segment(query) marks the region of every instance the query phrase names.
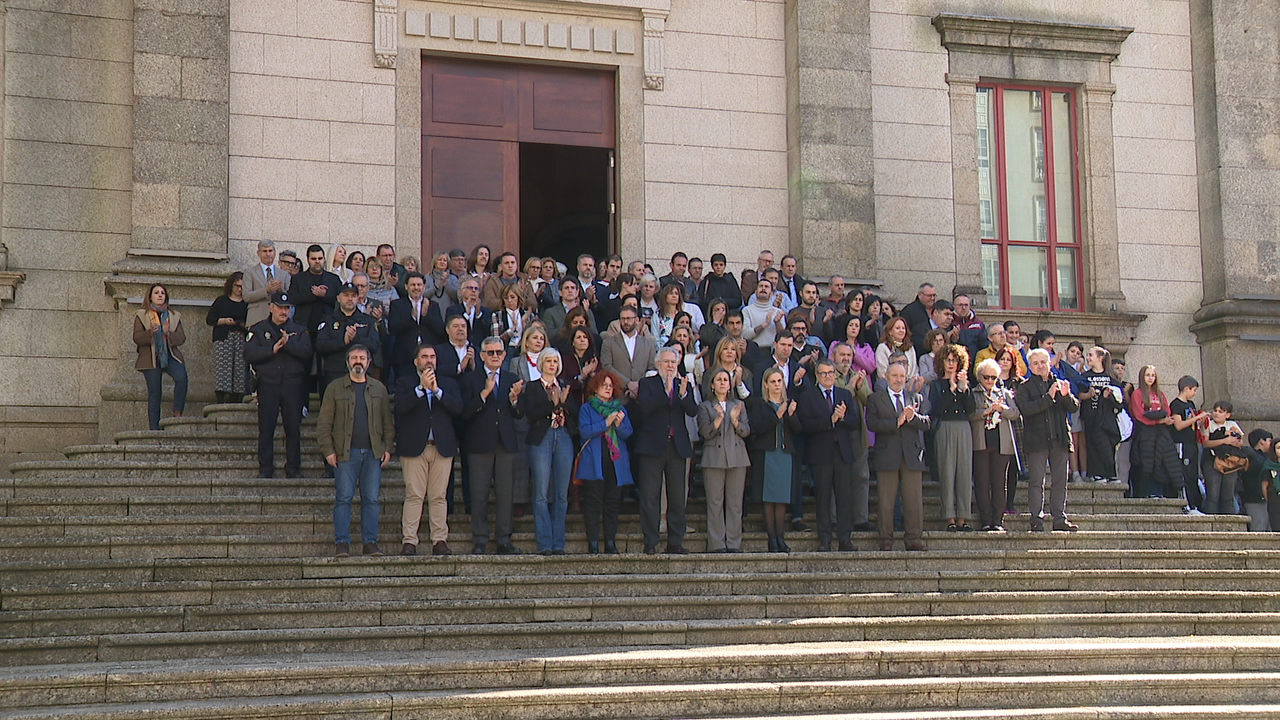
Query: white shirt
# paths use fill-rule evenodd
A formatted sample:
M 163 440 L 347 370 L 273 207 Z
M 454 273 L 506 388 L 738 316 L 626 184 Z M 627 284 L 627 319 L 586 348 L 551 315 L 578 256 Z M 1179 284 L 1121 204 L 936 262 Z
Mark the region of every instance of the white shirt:
M 273 279 L 277 279 L 280 270 L 274 265 L 268 265 L 260 263 L 264 278 Z M 268 275 L 268 271 L 270 271 L 271 275 Z
M 465 359 L 468 348 L 469 350 L 469 345 L 465 344 L 461 347 L 454 346 L 451 342 L 451 346 L 454 350 L 458 357 L 459 368 Z
M 784 385 L 789 386 L 791 383 L 791 372 L 789 366 L 789 360 L 786 362 L 781 362 L 774 355 L 775 365 L 780 369 L 784 376 Z
M 622 338 L 630 359 L 634 360 L 636 344 L 639 333 L 630 336 L 625 333 L 622 333 Z

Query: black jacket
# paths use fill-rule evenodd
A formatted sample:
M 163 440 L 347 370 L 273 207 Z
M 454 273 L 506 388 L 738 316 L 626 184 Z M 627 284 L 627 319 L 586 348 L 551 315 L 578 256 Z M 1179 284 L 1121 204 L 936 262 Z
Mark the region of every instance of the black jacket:
M 1053 378 L 1048 383 L 1035 375 L 1030 375 L 1016 388 L 1015 401 L 1024 423 L 1023 449 L 1027 453 L 1044 452 L 1054 448 L 1071 448 L 1071 443 L 1068 415 L 1079 410 L 1078 400 L 1069 391 L 1050 398 L 1048 391 Z
M 294 320 L 305 327 L 313 335 L 318 332 L 319 324 L 327 320 L 333 313 L 341 282 L 340 278 L 335 274 L 325 271 L 318 275 L 305 271 L 292 277 L 290 284 L 289 295 L 295 306 Z M 311 289 L 316 286 L 323 286 L 327 288 L 327 292 L 323 297 L 314 295 Z
M 566 430 L 570 427 L 572 421 L 578 415 L 578 405 L 571 399 L 567 399 L 558 406 L 552 403 L 540 378 L 526 384 L 518 402 L 520 413 L 529 423 L 529 427 L 526 442 L 531 445 L 541 444 L 551 426 L 552 413 L 558 407 L 563 409 L 565 414 Z
M 452 419 L 463 411 L 462 395 L 457 383 L 446 377 L 437 376 L 437 383 L 443 397 L 429 399 L 425 396 L 419 397 L 417 390 L 421 379 L 416 375 L 409 375 L 399 379 L 396 386 L 395 397 L 396 454 L 403 457 L 417 457 L 426 450 L 429 434 L 441 456 L 451 458 L 458 454 L 458 445 Z
M 479 305 L 474 319 L 469 322 L 468 340 L 478 351 L 483 340 L 492 334 L 492 326 L 493 316 L 492 312 L 483 306 Z M 447 330 L 448 319 L 455 315 L 466 317 L 465 306 L 459 303 L 451 305 L 445 312 L 445 329 Z
M 276 326 L 269 318 L 254 325 L 250 330 L 244 353 L 247 362 L 253 366 L 260 383 L 300 382 L 310 374 L 312 347 L 310 335 L 302 325 L 292 320 L 287 321 L 283 326 Z M 274 347 L 283 332 L 287 332 L 292 336 L 279 353 L 275 352 Z
M 372 363 L 377 366 L 381 358 L 381 343 L 374 318 L 357 310 L 350 317 L 338 310 L 326 322 L 316 335 L 315 344 L 316 351 L 322 361 L 322 368 L 325 373 L 347 373 L 346 352 L 351 345 L 362 345 L 370 350 Z M 345 330 L 350 325 L 356 325 L 358 329 L 351 343 L 345 342 Z
M 819 465 L 830 464 L 835 461 L 837 449 L 842 460 L 847 463 L 854 463 L 854 450 L 857 445 L 852 433 L 860 431 L 862 426 L 859 404 L 848 389 L 833 387 L 834 404 L 838 406 L 842 401 L 846 406 L 846 416 L 836 424 L 832 423 L 831 416 L 833 411 L 821 386 L 815 386 L 811 391 L 801 394 L 797 400 L 797 414 L 806 437 L 804 459 L 807 465 Z
M 388 317 L 388 331 L 395 339 L 391 363 L 397 365 L 412 364 L 416 356 L 417 347 L 422 343 L 437 345 L 446 341 L 443 320 L 433 301 L 424 294 L 421 316 L 416 323 L 413 318 L 413 304 L 409 298 L 396 299 L 391 304 Z
M 462 416 L 465 420 L 465 429 L 462 441 L 462 451 L 471 454 L 487 454 L 495 452 L 499 444 L 508 452 L 516 453 L 518 446 L 514 420 L 521 415 L 519 408 L 511 405 L 509 397 L 511 388 L 520 379 L 512 373 L 499 370 L 499 381 L 486 401 L 481 397 L 487 378 L 487 372 L 482 365 L 480 371 L 464 373 L 461 384 L 464 400 Z
M 697 403 L 694 396 L 695 382 L 689 382 L 686 392 L 673 401 L 666 391 L 662 376 L 650 376 L 640 379 L 637 400 L 643 421 L 636 434 L 635 447 L 636 454 L 659 457 L 664 454 L 669 433 L 674 441 L 678 454 L 683 458 L 693 458 L 693 447 L 685 417 L 695 417 L 697 413 Z M 675 389 L 678 395 L 680 378 L 675 379 Z
M 798 406 L 796 414 L 785 415 L 781 420 L 760 394 L 753 394 L 747 401 L 748 420 L 752 432 L 749 442 L 749 450 L 753 453 L 760 453 L 762 459 L 763 453 L 780 449 L 787 454 L 795 454 L 797 450 L 794 436 L 802 431 Z M 777 427 L 781 423 L 783 427 L 782 448 L 777 447 Z
M 724 300 L 729 309 L 740 309 L 743 305 L 741 288 L 733 273 L 727 272 L 722 276 L 718 277 L 713 273 L 705 274 L 698 287 L 698 292 L 702 302 L 702 309 L 706 314 L 712 300 L 719 298 Z

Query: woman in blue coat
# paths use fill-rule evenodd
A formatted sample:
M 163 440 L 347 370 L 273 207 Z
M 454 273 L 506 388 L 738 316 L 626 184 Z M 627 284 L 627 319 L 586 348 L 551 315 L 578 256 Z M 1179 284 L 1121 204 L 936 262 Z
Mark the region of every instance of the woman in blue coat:
M 601 371 L 592 376 L 586 387 L 586 400 L 579 409 L 579 431 L 583 445 L 577 466 L 577 477 L 583 481 L 583 506 L 589 553 L 599 554 L 600 525 L 603 513 L 605 552 L 617 555 L 616 537 L 619 517 L 620 487 L 633 484 L 626 442 L 633 432 L 630 420 L 620 398 L 624 383 L 617 374 L 607 371 Z

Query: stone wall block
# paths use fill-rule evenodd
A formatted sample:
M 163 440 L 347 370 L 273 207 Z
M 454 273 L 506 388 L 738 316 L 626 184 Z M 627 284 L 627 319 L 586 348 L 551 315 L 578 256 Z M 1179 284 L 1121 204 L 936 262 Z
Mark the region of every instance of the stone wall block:
M 164 140 L 180 143 L 220 144 L 224 146 L 229 136 L 229 116 L 225 111 L 225 105 L 191 100 L 179 100 L 164 98 L 138 97 L 134 110 L 135 137 L 141 140 Z
M 180 220 L 183 227 L 222 233 L 226 231 L 228 212 L 228 194 L 225 188 L 215 188 L 187 185 L 180 188 Z
M 11 183 L 119 190 L 129 190 L 131 185 L 128 149 L 117 148 L 9 140 L 6 146 L 5 161 L 5 182 Z
M 175 183 L 185 185 L 216 187 L 227 187 L 227 145 L 184 143 L 161 140 L 139 140 L 135 146 L 134 163 L 134 181 L 145 183 Z
M 180 223 L 180 186 L 169 184 L 148 184 L 138 183 L 133 186 L 132 205 L 133 218 L 139 225 L 153 227 L 178 227 Z
M 865 46 L 858 46 L 851 44 L 846 34 L 827 31 L 809 31 L 804 34 L 804 41 L 799 50 L 800 67 L 836 69 L 847 69 L 865 67 L 869 70 L 869 55 Z
M 135 56 L 134 79 L 134 93 L 139 96 L 166 97 L 174 98 L 182 96 L 182 59 L 175 56 L 150 53 L 139 53 Z
M 134 48 L 137 52 L 157 53 L 182 57 L 194 57 L 227 59 L 229 55 L 228 16 L 177 15 L 154 10 L 143 10 L 135 13 Z
M 840 107 L 803 105 L 800 123 L 800 139 L 802 143 L 825 144 L 834 144 L 847 142 L 849 138 L 870 138 L 872 130 L 872 111 L 868 108 Z
M 135 246 L 158 250 L 212 252 L 224 251 L 226 247 L 226 237 L 224 232 L 204 230 L 193 228 L 158 228 L 135 226 L 132 232 L 132 242 Z
M 10 97 L 17 96 L 58 99 L 96 103 L 117 103 L 133 95 L 133 77 L 126 64 L 104 61 L 13 53 L 6 56 L 5 89 Z
M 225 103 L 229 103 L 229 60 L 222 58 L 200 58 L 188 57 L 182 59 L 181 86 L 181 95 L 184 99 Z

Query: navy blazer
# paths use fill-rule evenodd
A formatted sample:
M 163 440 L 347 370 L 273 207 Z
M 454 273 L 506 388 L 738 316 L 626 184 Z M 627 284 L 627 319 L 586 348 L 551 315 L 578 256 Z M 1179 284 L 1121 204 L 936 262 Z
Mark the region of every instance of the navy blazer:
M 486 401 L 481 397 L 487 378 L 487 370 L 482 367 L 480 371 L 464 373 L 461 390 L 465 399 L 462 415 L 466 422 L 462 450 L 469 454 L 489 454 L 495 452 L 499 442 L 506 451 L 514 453 L 518 450 L 517 434 L 514 421 L 520 414 L 519 408 L 511 404 L 509 397 L 512 386 L 520 379 L 508 371 L 499 371 L 499 382 Z
M 430 297 L 424 296 L 421 318 L 416 323 L 412 316 L 412 301 L 408 298 L 402 298 L 392 301 L 388 316 L 388 330 L 396 339 L 393 348 L 391 363 L 397 365 L 413 364 L 418 346 L 423 343 L 434 345 L 447 341 L 441 316 Z
M 811 465 L 830 464 L 834 462 L 837 447 L 841 458 L 846 463 L 853 463 L 855 443 L 853 433 L 861 431 L 860 406 L 848 389 L 833 387 L 834 402 L 837 406 L 843 402 L 846 406 L 846 416 L 833 426 L 831 416 L 833 411 L 826 398 L 825 391 L 819 386 L 815 386 L 810 392 L 802 393 L 797 400 L 797 415 L 807 439 L 804 450 L 805 463 Z
M 477 307 L 477 313 L 474 320 L 469 323 L 468 340 L 478 351 L 483 340 L 492 334 L 493 313 L 482 304 Z M 447 308 L 445 314 L 445 326 L 447 330 L 447 320 L 456 314 L 465 318 L 465 307 L 459 302 Z
M 696 417 L 698 406 L 694 396 L 695 382 L 691 380 L 685 393 L 673 401 L 667 393 L 661 376 L 649 376 L 640 380 L 637 400 L 643 420 L 637 432 L 635 446 L 637 454 L 658 457 L 664 454 L 669 433 L 673 439 L 679 455 L 685 459 L 693 457 L 693 446 L 685 417 Z M 678 394 L 680 379 L 677 375 L 675 388 Z
M 451 343 L 446 342 L 436 346 L 437 364 L 437 375 L 454 379 L 462 384 L 462 376 L 474 372 L 476 368 L 483 368 L 481 353 L 476 349 L 473 367 L 464 373 L 459 367 L 459 362 L 456 351 Z
M 463 411 L 463 404 L 461 392 L 456 382 L 446 377 L 437 376 L 437 384 L 443 396 L 437 400 L 418 396 L 416 390 L 420 384 L 420 376 L 409 375 L 399 379 L 396 385 L 395 396 L 396 454 L 402 457 L 417 457 L 424 452 L 430 435 L 440 455 L 447 458 L 455 457 L 459 450 L 452 419 Z
M 814 377 L 814 372 L 812 368 L 801 365 L 796 359 L 794 351 L 788 362 L 788 377 L 790 381 L 787 387 L 787 394 L 790 399 L 798 401 L 800 396 L 813 385 Z M 772 348 L 762 348 L 760 358 L 752 369 L 753 373 L 752 379 L 753 383 L 752 392 L 757 395 L 762 395 L 762 382 L 765 371 L 776 364 Z M 796 378 L 798 373 L 801 368 L 805 368 L 805 374 L 798 382 Z

